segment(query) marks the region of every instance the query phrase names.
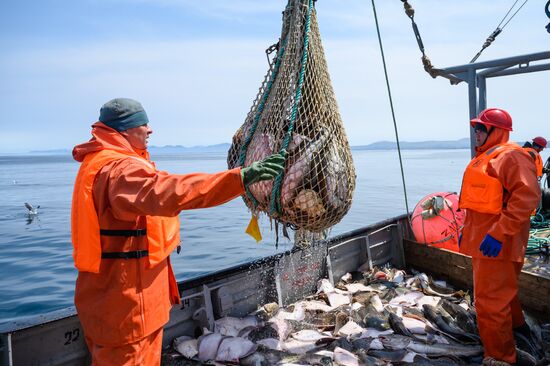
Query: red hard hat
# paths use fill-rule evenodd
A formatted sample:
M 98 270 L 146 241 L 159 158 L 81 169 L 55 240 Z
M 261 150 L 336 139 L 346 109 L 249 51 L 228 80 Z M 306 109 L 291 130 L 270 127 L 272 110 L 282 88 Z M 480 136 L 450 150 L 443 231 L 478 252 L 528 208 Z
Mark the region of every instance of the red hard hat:
M 473 127 L 475 123 L 480 123 L 485 125 L 492 126 L 503 129 L 508 131 L 512 131 L 512 119 L 509 113 L 502 109 L 496 108 L 489 108 L 484 110 L 479 114 L 477 118 L 471 120 L 470 122 L 472 127 Z
M 547 140 L 545 138 L 538 136 L 533 139 L 533 143 L 535 143 L 543 148 L 546 148 L 547 146 Z

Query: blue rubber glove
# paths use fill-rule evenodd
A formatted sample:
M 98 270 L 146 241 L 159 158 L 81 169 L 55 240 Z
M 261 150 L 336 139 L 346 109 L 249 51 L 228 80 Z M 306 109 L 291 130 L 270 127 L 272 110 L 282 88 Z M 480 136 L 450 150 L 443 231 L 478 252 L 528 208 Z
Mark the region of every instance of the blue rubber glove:
M 502 243 L 493 237 L 491 235 L 487 234 L 481 243 L 479 250 L 484 254 L 482 255 L 489 257 L 497 257 L 500 252 L 502 248 Z
M 460 248 L 462 237 L 462 232 L 459 236 L 458 241 L 458 247 Z

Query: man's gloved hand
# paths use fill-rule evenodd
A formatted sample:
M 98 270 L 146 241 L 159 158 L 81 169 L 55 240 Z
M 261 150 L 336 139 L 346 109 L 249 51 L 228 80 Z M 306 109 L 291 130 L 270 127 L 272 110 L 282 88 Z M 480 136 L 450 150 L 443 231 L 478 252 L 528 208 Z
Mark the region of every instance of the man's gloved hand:
M 489 257 L 497 257 L 500 252 L 502 248 L 502 243 L 487 233 L 486 235 L 482 242 L 481 243 L 479 250 L 484 254 L 482 255 Z
M 250 166 L 241 169 L 241 173 L 244 186 L 246 186 L 260 181 L 273 179 L 275 177 L 284 170 L 284 167 L 286 151 L 283 150 L 282 153 L 273 154 L 261 161 L 252 163 Z

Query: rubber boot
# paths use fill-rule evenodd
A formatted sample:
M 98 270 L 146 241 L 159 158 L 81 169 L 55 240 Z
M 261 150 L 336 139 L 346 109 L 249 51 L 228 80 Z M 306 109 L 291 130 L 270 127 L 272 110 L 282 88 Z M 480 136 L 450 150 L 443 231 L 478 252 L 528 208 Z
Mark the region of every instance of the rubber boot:
M 537 366 L 537 360 L 532 356 L 526 352 L 516 348 L 516 361 L 514 364 L 510 364 L 504 361 L 497 360 L 491 357 L 485 357 L 483 360 L 483 366 Z
M 485 366 L 510 366 L 512 365 L 504 361 L 500 361 L 495 359 L 491 357 L 484 357 L 482 365 Z

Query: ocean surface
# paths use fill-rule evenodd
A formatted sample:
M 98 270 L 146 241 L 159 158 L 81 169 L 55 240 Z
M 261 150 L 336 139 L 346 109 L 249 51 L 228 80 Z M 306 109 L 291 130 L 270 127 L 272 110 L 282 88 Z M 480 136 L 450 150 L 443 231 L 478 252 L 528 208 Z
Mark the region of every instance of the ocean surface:
M 70 235 L 70 209 L 73 183 L 79 166 L 70 155 L 0 155 L 0 323 L 40 314 L 73 306 L 74 285 L 77 273 L 72 263 Z M 260 220 L 264 240 L 258 244 L 244 232 L 251 216 L 242 200 L 240 198 L 214 208 L 183 211 L 180 215 L 181 224 L 182 252 L 171 256 L 176 276 L 181 281 L 293 248 L 291 242 L 280 236 L 278 249 L 275 244 L 275 234 L 270 229 L 269 220 L 265 217 Z M 357 177 L 353 203 L 351 209 L 341 222 L 332 228 L 330 236 L 353 230 L 406 212 L 402 182 L 397 151 L 355 150 L 353 154 Z M 402 154 L 410 211 L 423 196 L 435 191 L 459 191 L 463 171 L 469 160 L 469 150 L 404 150 Z M 152 156 L 158 168 L 172 173 L 215 172 L 226 169 L 226 153 L 190 153 L 183 155 L 164 155 Z M 28 217 L 24 202 L 40 207 L 35 218 Z

